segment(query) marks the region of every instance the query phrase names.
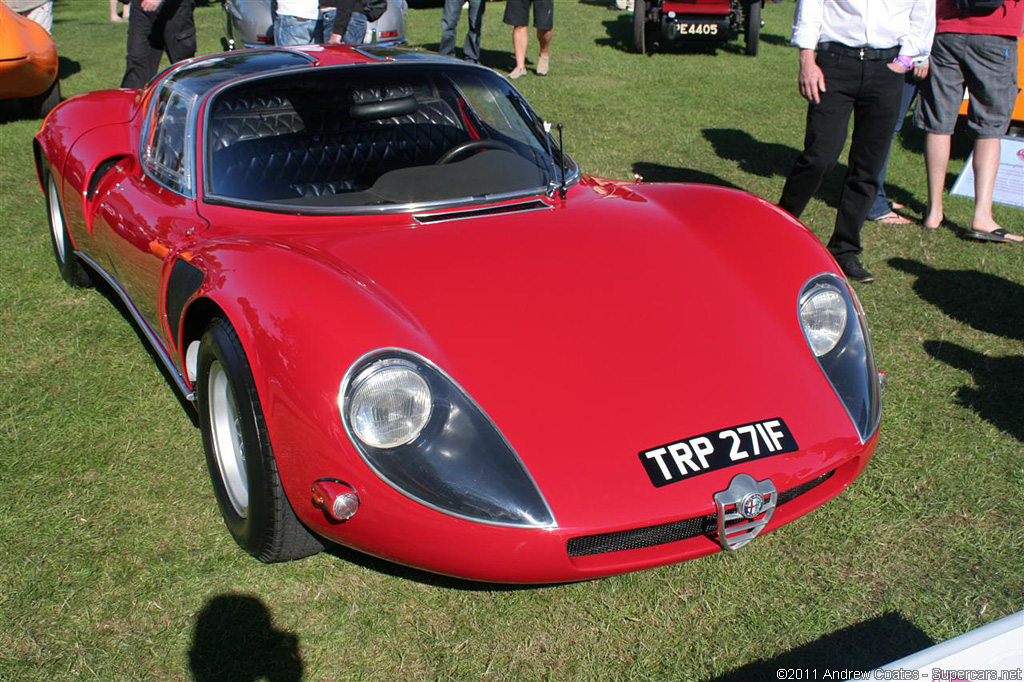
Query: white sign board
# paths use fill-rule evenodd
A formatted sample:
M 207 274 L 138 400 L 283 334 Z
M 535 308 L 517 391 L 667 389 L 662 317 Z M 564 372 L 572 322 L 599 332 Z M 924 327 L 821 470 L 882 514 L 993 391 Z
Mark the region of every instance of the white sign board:
M 1024 137 L 1002 137 L 999 167 L 995 184 L 993 200 L 1001 204 L 1024 208 Z M 974 198 L 973 151 L 953 186 L 950 194 Z

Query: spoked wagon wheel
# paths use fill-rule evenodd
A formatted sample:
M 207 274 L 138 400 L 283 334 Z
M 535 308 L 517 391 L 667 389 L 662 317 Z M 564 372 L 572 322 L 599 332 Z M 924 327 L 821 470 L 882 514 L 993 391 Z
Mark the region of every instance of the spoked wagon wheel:
M 745 53 L 750 56 L 757 56 L 759 49 L 759 37 L 761 26 L 761 16 L 762 0 L 753 0 L 747 3 L 745 14 Z
M 63 279 L 73 287 L 86 287 L 91 286 L 92 282 L 89 272 L 76 255 L 67 228 L 56 182 L 48 165 L 42 164 L 42 171 L 43 179 L 46 189 L 46 206 L 52 246 L 56 263 Z
M 225 318 L 215 318 L 208 326 L 202 338 L 199 351 L 197 396 L 203 442 L 214 491 L 223 518 L 236 543 L 261 561 L 271 563 L 309 556 L 323 550 L 323 544 L 298 521 L 282 487 L 248 361 L 235 330 Z

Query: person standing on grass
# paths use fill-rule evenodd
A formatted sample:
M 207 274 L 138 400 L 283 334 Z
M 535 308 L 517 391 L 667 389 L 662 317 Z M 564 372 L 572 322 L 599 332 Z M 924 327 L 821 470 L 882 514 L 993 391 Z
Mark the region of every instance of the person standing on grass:
M 915 118 L 916 125 L 926 131 L 925 158 L 928 189 L 928 206 L 923 223 L 924 228 L 937 229 L 944 219 L 943 194 L 953 132 L 966 84 L 970 97 L 967 126 L 969 135 L 974 138 L 973 157 L 975 208 L 971 226 L 965 236 L 976 240 L 1020 243 L 1024 237 L 1008 232 L 997 223 L 992 214 L 992 204 L 1001 151 L 1001 138 L 1007 130 L 1017 94 L 1017 42 L 1024 26 L 1024 0 L 1003 0 L 996 9 L 971 6 L 982 5 L 968 0 L 937 0 L 937 23 L 932 55 L 931 75 L 922 88 L 921 99 Z
M 275 45 L 282 46 L 289 46 L 308 45 L 317 42 L 316 32 L 320 17 L 320 4 L 318 0 L 276 0 L 276 9 L 273 21 L 274 37 Z
M 110 8 L 110 21 L 119 23 L 128 20 L 130 13 L 130 0 L 122 2 L 122 0 L 110 0 L 109 4 Z M 119 4 L 123 5 L 123 7 L 119 15 L 118 8 Z
M 820 186 L 823 176 L 834 166 L 844 146 L 851 113 L 854 121 L 848 168 L 839 204 L 834 231 L 827 246 L 848 279 L 870 283 L 875 277 L 860 264 L 862 226 L 878 187 L 878 180 L 898 118 L 904 75 L 912 69 L 912 57 L 927 53 L 933 37 L 935 0 L 797 0 L 792 44 L 799 48 L 798 91 L 808 102 L 804 150 L 797 159 L 785 183 L 779 206 L 798 218 Z
M 504 23 L 513 26 L 513 43 L 516 66 L 509 74 L 509 79 L 516 79 L 526 74 L 525 60 L 528 43 L 529 10 L 532 3 L 534 24 L 540 46 L 540 52 L 536 67 L 536 74 L 542 76 L 547 75 L 549 68 L 549 48 L 553 32 L 553 0 L 507 0 L 503 19 Z
M 41 26 L 49 33 L 51 32 L 53 20 L 53 0 L 4 0 L 10 9 L 19 14 L 33 21 Z
M 482 23 L 486 4 L 485 0 L 468 0 L 468 28 L 463 49 L 463 57 L 466 61 L 479 64 Z M 442 18 L 441 37 L 439 49 L 439 54 L 446 56 L 454 56 L 457 33 L 457 27 L 463 4 L 463 0 L 445 0 Z
M 314 42 L 336 44 L 341 43 L 348 26 L 351 16 L 356 7 L 358 0 L 319 0 L 320 13 L 317 27 L 315 31 Z
M 887 199 L 885 191 L 885 181 L 887 173 L 887 167 L 892 147 L 902 128 L 906 115 L 917 96 L 919 85 L 927 76 L 929 69 L 928 56 L 920 56 L 914 60 L 913 70 L 905 75 L 900 108 L 894 133 L 881 171 L 878 180 L 878 189 L 873 202 L 867 214 L 867 220 L 887 225 L 909 225 L 912 221 L 897 212 L 906 206 Z
M 194 0 L 131 0 L 127 43 L 126 70 L 121 84 L 121 88 L 141 88 L 156 75 L 165 50 L 171 63 L 194 57 L 196 50 L 196 34 L 194 20 Z

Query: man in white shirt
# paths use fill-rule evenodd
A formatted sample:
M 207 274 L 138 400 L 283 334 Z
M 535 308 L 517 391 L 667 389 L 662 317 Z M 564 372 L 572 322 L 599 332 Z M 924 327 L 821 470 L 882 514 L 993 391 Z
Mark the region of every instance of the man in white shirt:
M 904 74 L 912 68 L 911 59 L 929 53 L 935 26 L 935 0 L 798 0 L 791 42 L 800 49 L 799 91 L 809 102 L 804 152 L 799 156 L 785 184 L 779 206 L 798 218 L 816 192 L 825 174 L 834 166 L 844 146 L 851 112 L 855 118 L 848 168 L 840 199 L 835 228 L 827 247 L 849 279 L 863 283 L 875 279 L 860 263 L 861 229 L 878 187 L 878 178 L 899 113 Z
M 317 41 L 316 30 L 320 13 L 319 0 L 277 0 L 273 25 L 275 44 L 281 46 L 310 45 Z

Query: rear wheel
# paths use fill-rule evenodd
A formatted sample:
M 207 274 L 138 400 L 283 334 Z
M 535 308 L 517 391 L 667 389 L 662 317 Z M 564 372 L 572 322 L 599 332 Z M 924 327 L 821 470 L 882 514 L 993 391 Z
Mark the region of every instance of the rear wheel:
M 209 324 L 201 340 L 197 373 L 197 393 L 200 425 L 208 467 L 219 508 L 230 533 L 240 546 L 259 560 L 270 563 L 310 556 L 323 549 L 323 544 L 298 521 L 283 489 L 248 361 L 234 328 L 227 320 L 217 317 Z
M 46 190 L 46 206 L 52 246 L 56 263 L 63 279 L 74 288 L 91 286 L 92 281 L 89 273 L 75 253 L 67 228 L 60 200 L 60 195 L 54 178 L 47 165 L 43 165 L 43 179 Z
M 646 0 L 635 0 L 633 12 L 633 37 L 634 47 L 637 52 L 641 54 L 646 54 L 650 51 L 647 40 L 647 33 Z
M 759 37 L 761 26 L 761 16 L 762 0 L 753 0 L 747 4 L 745 11 L 745 42 L 746 46 L 745 53 L 750 56 L 757 56 L 759 49 Z

